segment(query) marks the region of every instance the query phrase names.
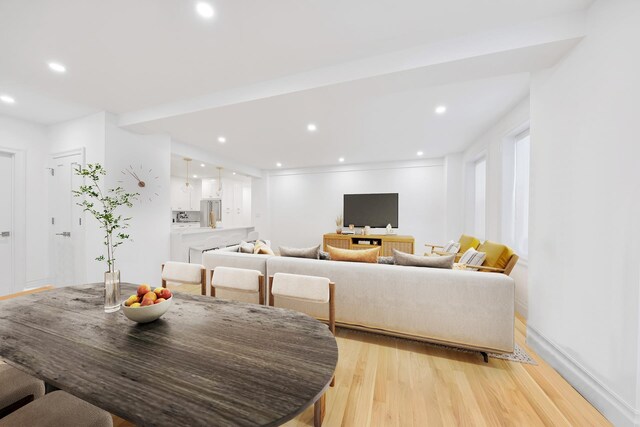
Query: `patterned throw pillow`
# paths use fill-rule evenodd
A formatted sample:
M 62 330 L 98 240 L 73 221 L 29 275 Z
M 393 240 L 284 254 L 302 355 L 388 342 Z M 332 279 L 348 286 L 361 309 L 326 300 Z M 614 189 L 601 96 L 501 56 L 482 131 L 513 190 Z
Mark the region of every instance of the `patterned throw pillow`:
M 318 254 L 319 256 L 317 257 L 321 260 L 331 260 L 331 258 L 328 252 L 327 252 L 320 250 Z
M 458 253 L 458 252 L 460 248 L 460 243 L 455 241 L 451 240 L 443 247 L 442 252 L 447 253 L 454 253 L 454 254 Z
M 460 264 L 466 264 L 468 267 L 465 269 L 472 270 L 477 270 L 477 268 L 473 268 L 473 266 L 481 266 L 485 260 L 487 254 L 483 252 L 479 252 L 472 248 L 469 248 L 462 256 L 459 261 Z
M 257 240 L 255 244 L 254 253 L 254 254 L 275 255 L 271 248 L 264 242 L 260 240 Z
M 378 264 L 394 265 L 395 263 L 395 258 L 392 256 L 381 256 L 379 257 L 378 258 Z

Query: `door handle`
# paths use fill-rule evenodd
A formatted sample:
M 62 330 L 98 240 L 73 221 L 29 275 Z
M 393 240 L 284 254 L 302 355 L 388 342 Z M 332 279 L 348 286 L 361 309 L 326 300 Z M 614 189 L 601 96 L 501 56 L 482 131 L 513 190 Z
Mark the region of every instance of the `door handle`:
M 9 231 L 4 231 L 0 233 L 0 237 L 9 237 L 11 236 L 11 232 Z
M 60 233 L 56 233 L 56 235 L 57 235 L 65 237 L 69 237 L 71 236 L 71 232 L 64 232 Z

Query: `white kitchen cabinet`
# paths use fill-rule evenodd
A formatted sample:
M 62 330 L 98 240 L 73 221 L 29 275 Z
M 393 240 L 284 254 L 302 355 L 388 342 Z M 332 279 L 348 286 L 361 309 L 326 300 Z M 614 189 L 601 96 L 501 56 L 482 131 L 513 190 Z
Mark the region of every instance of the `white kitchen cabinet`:
M 201 180 L 193 179 L 189 181 L 193 186 L 193 191 L 184 193 L 182 189 L 185 183 L 185 178 L 171 177 L 170 187 L 171 205 L 173 211 L 196 211 L 200 210 L 200 201 L 202 198 L 202 184 Z

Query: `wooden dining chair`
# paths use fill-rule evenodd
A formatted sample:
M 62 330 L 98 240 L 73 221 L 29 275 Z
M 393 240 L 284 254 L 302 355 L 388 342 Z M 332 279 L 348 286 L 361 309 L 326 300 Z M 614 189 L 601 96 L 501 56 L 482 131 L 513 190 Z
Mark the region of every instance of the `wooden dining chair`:
M 211 270 L 211 280 L 210 295 L 216 297 L 216 288 L 249 294 L 257 294 L 258 300 L 258 304 L 265 305 L 265 289 L 264 276 L 260 271 L 256 270 L 244 269 L 221 266 Z
M 33 426 L 76 426 L 113 427 L 113 419 L 110 413 L 103 410 L 63 391 L 53 391 L 0 419 L 0 427 Z
M 275 297 L 277 296 L 296 299 L 307 302 L 325 304 L 329 304 L 329 316 L 328 327 L 335 337 L 335 283 L 331 282 L 329 278 L 282 273 L 277 273 L 269 278 L 269 306 L 275 306 Z M 324 418 L 326 394 L 323 394 L 314 404 L 314 427 L 320 427 Z M 335 384 L 335 375 L 331 381 L 330 385 L 332 388 Z
M 166 288 L 168 283 L 173 283 L 195 285 L 200 285 L 201 289 L 201 295 L 206 295 L 206 270 L 203 265 L 171 261 L 162 264 L 162 287 Z

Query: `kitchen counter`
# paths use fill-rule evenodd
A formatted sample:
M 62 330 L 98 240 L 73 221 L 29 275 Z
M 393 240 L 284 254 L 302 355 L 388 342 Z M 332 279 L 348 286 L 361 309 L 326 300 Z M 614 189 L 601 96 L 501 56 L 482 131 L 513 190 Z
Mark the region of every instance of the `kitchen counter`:
M 243 240 L 248 240 L 248 235 L 255 230 L 255 226 L 245 226 L 241 227 L 230 227 L 226 228 L 194 227 L 174 228 L 171 232 L 171 260 L 183 262 L 200 262 L 199 260 L 203 251 L 224 247 L 240 243 Z

